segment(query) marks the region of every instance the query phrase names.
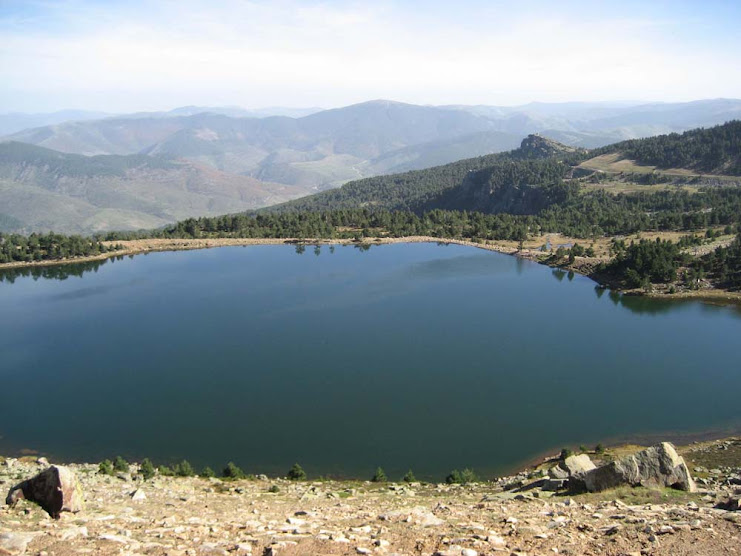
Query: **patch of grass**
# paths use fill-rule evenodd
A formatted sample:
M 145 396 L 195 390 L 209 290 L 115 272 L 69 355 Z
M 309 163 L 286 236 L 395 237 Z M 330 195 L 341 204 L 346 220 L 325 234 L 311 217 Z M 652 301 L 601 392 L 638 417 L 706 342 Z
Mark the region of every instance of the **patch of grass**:
M 690 471 L 693 472 L 693 468 L 699 466 L 711 469 L 722 467 L 736 467 L 741 466 L 741 439 L 730 439 L 724 449 L 724 443 L 714 442 L 697 446 L 691 446 L 681 450 L 681 454 L 685 459 Z
M 699 494 L 682 491 L 669 488 L 653 488 L 624 486 L 597 493 L 586 493 L 571 496 L 581 503 L 594 503 L 615 500 L 619 500 L 628 505 L 640 505 L 670 503 L 685 503 L 691 501 L 696 501 L 701 497 Z

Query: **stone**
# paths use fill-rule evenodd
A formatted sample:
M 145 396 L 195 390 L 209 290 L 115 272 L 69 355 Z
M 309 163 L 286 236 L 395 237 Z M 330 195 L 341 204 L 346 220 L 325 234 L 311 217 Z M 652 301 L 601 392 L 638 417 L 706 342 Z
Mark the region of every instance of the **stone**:
M 695 492 L 696 488 L 689 471 L 682 457 L 678 455 L 672 443 L 663 442 L 638 453 L 585 472 L 578 472 L 572 479 L 577 487 L 581 487 L 591 492 L 597 492 L 624 485 L 652 487 L 669 487 L 691 492 Z
M 4 532 L 0 534 L 0 554 L 13 556 L 23 554 L 26 552 L 27 545 L 31 542 L 36 535 L 29 533 L 18 533 Z
M 737 496 L 732 496 L 717 505 L 718 508 L 727 510 L 728 511 L 741 511 L 741 496 L 735 495 Z
M 556 491 L 561 490 L 565 488 L 568 482 L 568 478 L 551 478 L 544 480 L 541 488 L 546 491 Z
M 132 493 L 131 497 L 133 501 L 141 501 L 146 500 L 147 497 L 145 493 L 140 489 L 138 489 Z
M 83 509 L 83 495 L 81 487 L 75 475 L 70 469 L 60 466 L 52 466 L 37 475 L 17 485 L 10 490 L 5 503 L 12 507 L 22 498 L 37 503 L 54 518 L 58 520 L 60 512 L 65 511 L 76 513 Z
M 570 455 L 548 471 L 549 475 L 554 479 L 565 479 L 573 476 L 579 473 L 585 473 L 596 468 L 596 467 L 587 454 Z

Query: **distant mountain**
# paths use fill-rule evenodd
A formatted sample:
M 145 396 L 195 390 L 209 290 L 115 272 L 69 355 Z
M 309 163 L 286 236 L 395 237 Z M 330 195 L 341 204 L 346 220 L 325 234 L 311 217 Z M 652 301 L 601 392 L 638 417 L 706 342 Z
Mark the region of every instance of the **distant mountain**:
M 144 112 L 122 115 L 119 117 L 126 118 L 146 118 L 191 116 L 205 113 L 222 115 L 237 118 L 262 118 L 274 116 L 283 116 L 293 118 L 297 118 L 304 117 L 323 110 L 322 108 L 315 107 L 303 108 L 281 107 L 270 107 L 255 109 L 246 109 L 235 106 L 218 107 L 200 106 L 195 106 L 191 105 L 177 108 L 168 111 L 160 112 Z
M 741 116 L 741 100 L 717 99 L 683 103 L 534 103 L 513 107 L 479 106 L 423 106 L 380 100 L 295 117 L 302 109 L 268 109 L 253 111 L 232 107 L 187 106 L 167 112 L 134 114 L 91 121 L 77 121 L 25 130 L 11 135 L 11 139 L 75 154 L 148 154 L 187 159 L 225 172 L 251 176 L 257 179 L 317 190 L 333 188 L 349 181 L 382 174 L 427 168 L 465 158 L 499 152 L 516 147 L 524 136 L 537 133 L 565 144 L 585 148 L 596 148 L 624 140 L 718 124 Z
M 85 121 L 101 119 L 110 116 L 107 113 L 99 112 L 76 110 L 64 110 L 51 113 L 25 114 L 27 113 L 14 113 L 0 114 L 0 136 L 12 134 L 26 129 L 47 126 L 51 126 L 70 121 Z
M 15 140 L 72 153 L 87 154 L 133 154 L 138 153 L 186 158 L 228 172 L 250 175 L 261 180 L 322 189 L 337 186 L 349 180 L 386 170 L 382 165 L 375 170 L 373 160 L 390 152 L 418 145 L 417 151 L 405 153 L 398 164 L 413 164 L 417 159 L 431 158 L 433 164 L 458 155 L 462 147 L 451 146 L 448 154 L 444 154 L 445 141 L 456 142 L 460 137 L 491 130 L 492 124 L 487 120 L 465 112 L 384 101 L 373 101 L 338 109 L 328 110 L 297 119 L 278 116 L 262 118 L 237 118 L 211 113 L 166 117 L 113 118 L 91 122 L 76 122 L 24 131 L 10 137 Z M 423 147 L 427 142 L 430 151 Z
M 192 162 L 139 155 L 103 155 L 91 157 L 63 153 L 18 142 L 0 143 L 0 230 L 21 232 L 48 231 L 83 234 L 112 230 L 127 230 L 157 227 L 191 216 L 215 215 L 249 210 L 304 195 L 308 192 L 298 187 L 264 183 L 250 177 L 227 174 Z

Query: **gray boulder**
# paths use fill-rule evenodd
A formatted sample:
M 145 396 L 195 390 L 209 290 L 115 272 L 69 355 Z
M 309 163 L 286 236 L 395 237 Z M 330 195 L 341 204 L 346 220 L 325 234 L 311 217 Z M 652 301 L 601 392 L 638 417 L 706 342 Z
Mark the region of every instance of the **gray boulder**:
M 70 469 L 60 466 L 52 466 L 37 475 L 17 485 L 10 490 L 5 503 L 12 507 L 22 498 L 37 503 L 54 518 L 58 519 L 61 511 L 77 512 L 83 509 L 83 496 L 81 487 L 75 475 Z
M 672 443 L 663 442 L 640 452 L 591 470 L 575 474 L 572 479 L 577 487 L 581 487 L 591 492 L 596 492 L 624 485 L 654 487 L 669 487 L 692 492 L 696 490 L 695 484 L 682 457 L 678 455 Z
M 587 454 L 569 456 L 549 470 L 549 475 L 555 479 L 565 479 L 573 476 L 579 473 L 585 473 L 596 468 L 596 467 Z

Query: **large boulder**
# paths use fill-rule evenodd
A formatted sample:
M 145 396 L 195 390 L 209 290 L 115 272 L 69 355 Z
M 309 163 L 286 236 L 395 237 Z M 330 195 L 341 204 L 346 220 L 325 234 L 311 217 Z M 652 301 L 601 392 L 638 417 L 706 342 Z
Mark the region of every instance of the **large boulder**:
M 14 506 L 21 498 L 37 503 L 54 518 L 58 518 L 61 511 L 78 512 L 83 508 L 83 496 L 81 487 L 75 475 L 70 469 L 60 466 L 51 466 L 37 475 L 15 486 L 9 491 L 6 501 L 7 505 Z
M 578 455 L 572 455 L 565 458 L 565 459 L 549 470 L 549 475 L 555 479 L 565 479 L 573 476 L 579 473 L 585 473 L 596 468 L 596 467 L 587 454 L 582 454 Z
M 577 473 L 572 479 L 576 484 L 591 492 L 596 492 L 624 485 L 654 487 L 669 487 L 692 492 L 696 488 L 689 471 L 682 457 L 678 455 L 672 443 L 663 442 L 638 453 L 585 472 Z

